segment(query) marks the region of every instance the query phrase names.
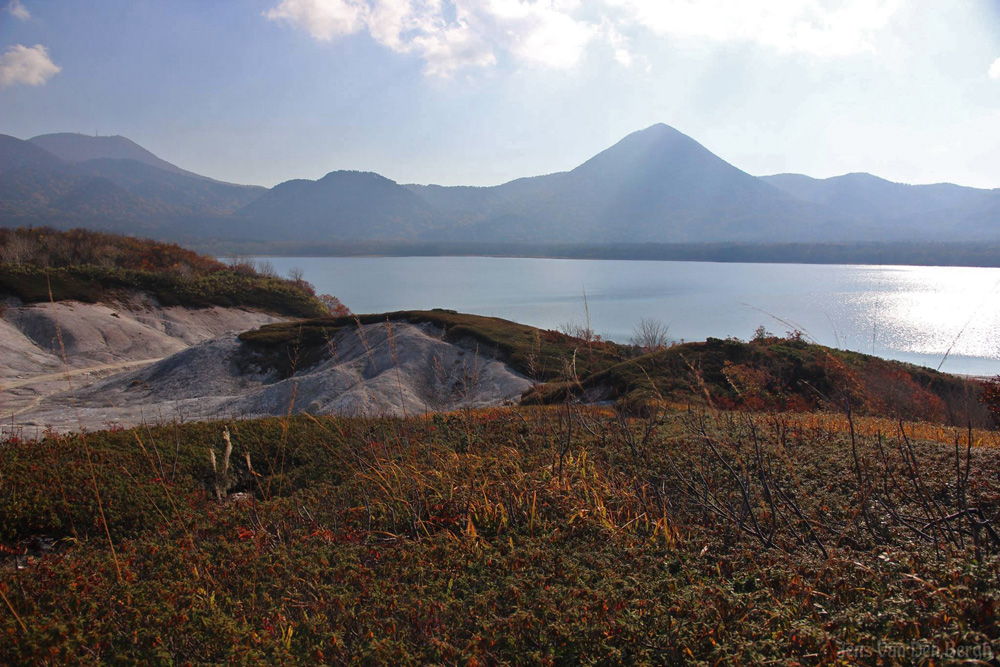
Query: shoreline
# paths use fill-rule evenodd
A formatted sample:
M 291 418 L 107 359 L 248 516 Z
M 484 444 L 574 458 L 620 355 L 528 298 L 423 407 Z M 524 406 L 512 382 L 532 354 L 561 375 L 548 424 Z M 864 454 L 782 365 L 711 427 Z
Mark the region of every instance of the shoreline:
M 468 257 L 501 258 L 695 262 L 769 264 L 950 267 L 961 268 L 1000 268 L 1000 242 L 930 243 L 873 242 L 859 243 L 782 243 L 760 244 L 733 242 L 707 243 L 631 243 L 609 244 L 565 243 L 505 243 L 393 241 L 285 242 L 212 240 L 187 239 L 186 247 L 214 256 L 379 258 L 430 257 Z

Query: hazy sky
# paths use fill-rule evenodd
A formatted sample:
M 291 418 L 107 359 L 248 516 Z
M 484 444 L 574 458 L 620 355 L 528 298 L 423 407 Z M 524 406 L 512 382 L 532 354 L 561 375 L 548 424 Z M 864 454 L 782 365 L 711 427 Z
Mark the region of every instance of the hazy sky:
M 821 178 L 861 170 L 906 183 L 948 182 L 1000 188 L 1000 0 L 923 1 L 919 0 L 397 0 L 18 0 L 0 4 L 0 132 L 24 138 L 60 130 L 125 135 L 179 166 L 223 180 L 268 185 L 292 178 L 317 178 L 334 169 L 373 170 L 400 182 L 484 185 L 571 168 L 631 132 L 661 121 L 672 125 L 752 175 L 796 171 Z

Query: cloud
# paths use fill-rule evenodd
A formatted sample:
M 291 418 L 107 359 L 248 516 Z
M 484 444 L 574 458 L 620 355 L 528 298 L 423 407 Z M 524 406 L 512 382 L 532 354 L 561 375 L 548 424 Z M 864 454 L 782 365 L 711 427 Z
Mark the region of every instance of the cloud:
M 317 40 L 329 41 L 336 37 L 358 32 L 364 25 L 363 17 L 367 9 L 366 3 L 349 0 L 285 0 L 277 6 L 266 12 L 265 16 L 272 20 L 283 20 L 306 30 Z
M 20 0 L 11 0 L 7 6 L 7 10 L 11 15 L 20 20 L 25 21 L 29 20 L 31 16 L 30 12 L 25 7 Z
M 584 8 L 582 0 L 281 0 L 263 16 L 295 26 L 322 42 L 366 31 L 376 42 L 398 53 L 415 54 L 424 60 L 426 73 L 447 76 L 462 68 L 495 66 L 504 55 L 521 64 L 566 69 L 578 64 L 589 45 L 598 40 L 608 45 L 613 58 L 624 68 L 649 61 L 631 51 L 629 36 L 645 29 L 655 34 L 719 42 L 747 42 L 786 53 L 805 53 L 829 57 L 841 57 L 874 50 L 876 36 L 887 24 L 904 0 L 769 0 L 762 2 L 735 0 L 589 0 Z
M 40 44 L 33 47 L 27 47 L 19 44 L 9 47 L 0 57 L 0 88 L 11 85 L 20 84 L 35 86 L 42 85 L 62 69 L 55 65 L 49 57 L 46 47 Z
M 829 57 L 841 57 L 874 50 L 874 37 L 888 22 L 898 9 L 902 0 L 771 0 L 765 2 L 750 2 L 741 0 L 603 0 L 608 7 L 619 11 L 619 21 L 646 28 L 657 34 L 722 42 L 740 42 L 753 43 L 785 53 L 797 52 Z
M 587 46 L 598 34 L 598 26 L 575 18 L 574 14 L 580 7 L 579 0 L 380 0 L 283 0 L 264 14 L 268 19 L 286 22 L 307 32 L 317 40 L 328 41 L 343 36 L 366 31 L 379 43 L 398 53 L 416 54 L 425 61 L 427 74 L 447 76 L 462 68 L 494 66 L 504 53 L 519 62 L 553 68 L 571 68 L 579 62 Z
M 997 58 L 992 64 L 988 71 L 989 76 L 993 79 L 1000 80 L 1000 58 Z
M 626 68 L 630 68 L 635 61 L 635 57 L 630 48 L 628 37 L 619 32 L 612 22 L 605 19 L 601 27 L 604 37 L 613 50 L 613 57 L 619 64 Z
M 570 68 L 578 63 L 587 45 L 597 33 L 596 27 L 573 18 L 570 12 L 578 8 L 579 3 L 563 2 L 521 2 L 517 0 L 492 0 L 485 3 L 483 21 L 492 24 L 488 33 L 500 47 L 509 51 L 519 60 L 539 65 L 557 68 Z

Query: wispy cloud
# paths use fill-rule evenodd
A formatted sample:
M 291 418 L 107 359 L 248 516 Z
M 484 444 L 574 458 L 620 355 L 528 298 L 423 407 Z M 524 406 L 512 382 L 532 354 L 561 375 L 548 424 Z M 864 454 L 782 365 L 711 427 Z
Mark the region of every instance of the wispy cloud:
M 493 66 L 505 54 L 520 62 L 556 68 L 568 68 L 577 64 L 590 41 L 598 34 L 598 26 L 575 18 L 574 14 L 580 5 L 579 0 L 456 0 L 450 4 L 437 0 L 283 0 L 264 14 L 268 19 L 286 22 L 306 31 L 315 39 L 326 41 L 366 30 L 377 42 L 399 53 L 413 53 L 425 60 L 428 74 L 447 75 L 461 68 Z
M 659 34 L 721 42 L 747 42 L 788 53 L 797 52 L 829 57 L 840 57 L 873 50 L 875 36 L 889 21 L 899 8 L 902 0 L 843 0 L 832 2 L 821 0 L 769 0 L 765 3 L 742 0 L 603 0 L 608 7 L 619 12 L 618 20 Z
M 21 84 L 35 86 L 42 85 L 62 69 L 53 63 L 48 54 L 46 47 L 40 44 L 30 47 L 18 44 L 10 47 L 0 56 L 0 87 Z
M 359 31 L 365 26 L 364 17 L 368 9 L 366 3 L 354 0 L 283 0 L 279 5 L 265 12 L 266 17 L 273 20 L 284 20 L 306 30 L 317 40 L 329 41 L 335 37 L 351 34 Z
M 20 0 L 12 0 L 8 3 L 7 12 L 19 20 L 26 21 L 30 19 L 31 15 L 30 13 Z
M 635 56 L 632 52 L 630 47 L 629 38 L 621 33 L 611 21 L 605 19 L 601 27 L 603 35 L 613 51 L 614 59 L 622 66 L 628 68 L 632 67 L 636 60 Z
M 989 76 L 993 79 L 1000 80 L 1000 58 L 997 58 L 992 64 L 988 71 Z
M 379 43 L 399 53 L 413 53 L 424 59 L 428 74 L 448 75 L 462 68 L 494 66 L 506 55 L 517 62 L 553 68 L 571 68 L 579 62 L 588 46 L 597 40 L 610 46 L 615 61 L 628 68 L 638 61 L 649 62 L 631 51 L 629 37 L 647 29 L 655 34 L 719 42 L 745 42 L 787 53 L 806 53 L 828 57 L 841 57 L 874 50 L 875 37 L 888 23 L 903 0 L 770 0 L 764 3 L 733 0 L 593 0 L 584 5 L 580 0 L 283 0 L 263 14 L 270 20 L 287 22 L 323 42 L 366 31 Z

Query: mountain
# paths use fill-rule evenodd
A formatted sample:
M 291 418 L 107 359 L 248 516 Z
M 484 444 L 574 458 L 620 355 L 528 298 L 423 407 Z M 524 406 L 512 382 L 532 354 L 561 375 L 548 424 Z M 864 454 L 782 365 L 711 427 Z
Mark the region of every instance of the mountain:
M 103 158 L 85 161 L 75 165 L 81 170 L 93 176 L 107 179 L 134 195 L 157 203 L 166 210 L 189 214 L 225 215 L 234 212 L 264 194 L 267 190 L 261 187 L 230 184 L 195 175 L 189 176 L 182 170 L 175 172 L 162 170 L 156 167 L 129 159 L 111 159 Z
M 987 213 L 986 209 L 1000 205 L 1000 190 L 985 190 L 948 184 L 910 185 L 892 182 L 866 173 L 852 173 L 825 179 L 818 179 L 796 174 L 782 174 L 761 177 L 760 180 L 776 187 L 794 198 L 822 206 L 838 219 L 885 230 L 894 230 L 901 235 L 911 234 L 924 235 L 954 231 L 966 237 L 985 237 L 998 234 L 999 217 Z M 984 211 L 979 216 L 973 213 L 978 210 Z
M 691 138 L 666 125 L 659 124 L 630 135 L 573 170 L 484 188 L 413 185 L 406 186 L 458 222 L 451 228 L 439 228 L 430 235 L 437 240 L 582 243 L 825 242 L 1000 240 L 1000 190 L 984 190 L 948 184 L 910 185 L 895 183 L 867 174 L 851 174 L 829 179 L 816 179 L 791 173 L 757 178 L 720 159 Z
M 184 170 L 160 158 L 136 143 L 122 136 L 92 136 L 76 133 L 57 133 L 37 136 L 28 141 L 64 161 L 73 163 L 99 159 L 128 160 L 142 163 L 164 171 L 200 179 L 211 180 L 206 177 Z
M 62 161 L 47 151 L 29 142 L 11 136 L 0 134 L 0 172 L 4 173 L 19 169 L 43 169 L 55 167 L 61 165 Z
M 226 227 L 227 216 L 261 195 L 265 188 L 228 184 L 185 171 L 161 160 L 138 145 L 121 137 L 88 137 L 68 135 L 44 135 L 31 142 L 0 134 L 0 226 L 47 225 L 63 228 L 81 226 L 122 231 L 136 231 L 174 238 L 180 231 L 188 235 L 191 229 L 205 231 L 204 224 L 214 222 L 217 227 Z M 61 155 L 50 153 L 44 146 L 55 148 Z
M 70 193 L 86 181 L 86 176 L 47 152 L 31 143 L 6 135 L 0 135 L 0 218 L 9 226 L 29 222 L 35 217 L 46 217 L 52 214 L 52 203 Z
M 519 179 L 493 187 L 402 185 L 375 173 L 335 171 L 318 180 L 291 180 L 268 190 L 219 182 L 181 169 L 123 137 L 92 137 L 75 134 L 49 134 L 26 141 L 0 135 L 0 225 L 43 224 L 121 229 L 141 228 L 156 236 L 172 239 L 235 239 L 254 242 L 289 241 L 303 242 L 376 241 L 479 244 L 822 243 L 1000 241 L 1000 190 L 984 190 L 948 184 L 904 185 L 866 174 L 850 174 L 821 180 L 791 173 L 756 177 L 719 158 L 692 138 L 662 123 L 629 135 L 570 171 Z
M 237 216 L 257 224 L 250 229 L 261 235 L 294 240 L 318 240 L 401 239 L 414 238 L 431 227 L 435 218 L 434 207 L 409 190 L 382 176 L 370 172 L 338 171 L 330 173 L 316 181 L 298 179 L 281 183 L 239 211 Z M 280 222 L 280 229 L 273 229 L 275 222 Z
M 835 207 L 846 214 L 882 217 L 892 215 L 913 215 L 929 209 L 944 209 L 957 208 L 978 200 L 988 198 L 990 191 L 948 184 L 920 185 L 910 185 L 892 182 L 866 173 L 852 173 L 825 179 L 818 179 L 796 174 L 781 174 L 759 178 L 764 181 L 799 199 Z
M 458 231 L 458 239 L 487 235 L 493 240 L 509 236 L 512 225 L 519 237 L 511 240 L 562 242 L 568 241 L 606 243 L 623 239 L 662 242 L 759 239 L 792 240 L 824 233 L 816 227 L 816 206 L 798 200 L 727 163 L 689 137 L 662 123 L 632 134 L 571 171 L 530 179 L 522 179 L 492 188 L 443 188 L 432 186 L 409 186 L 440 208 L 469 215 L 475 221 Z

